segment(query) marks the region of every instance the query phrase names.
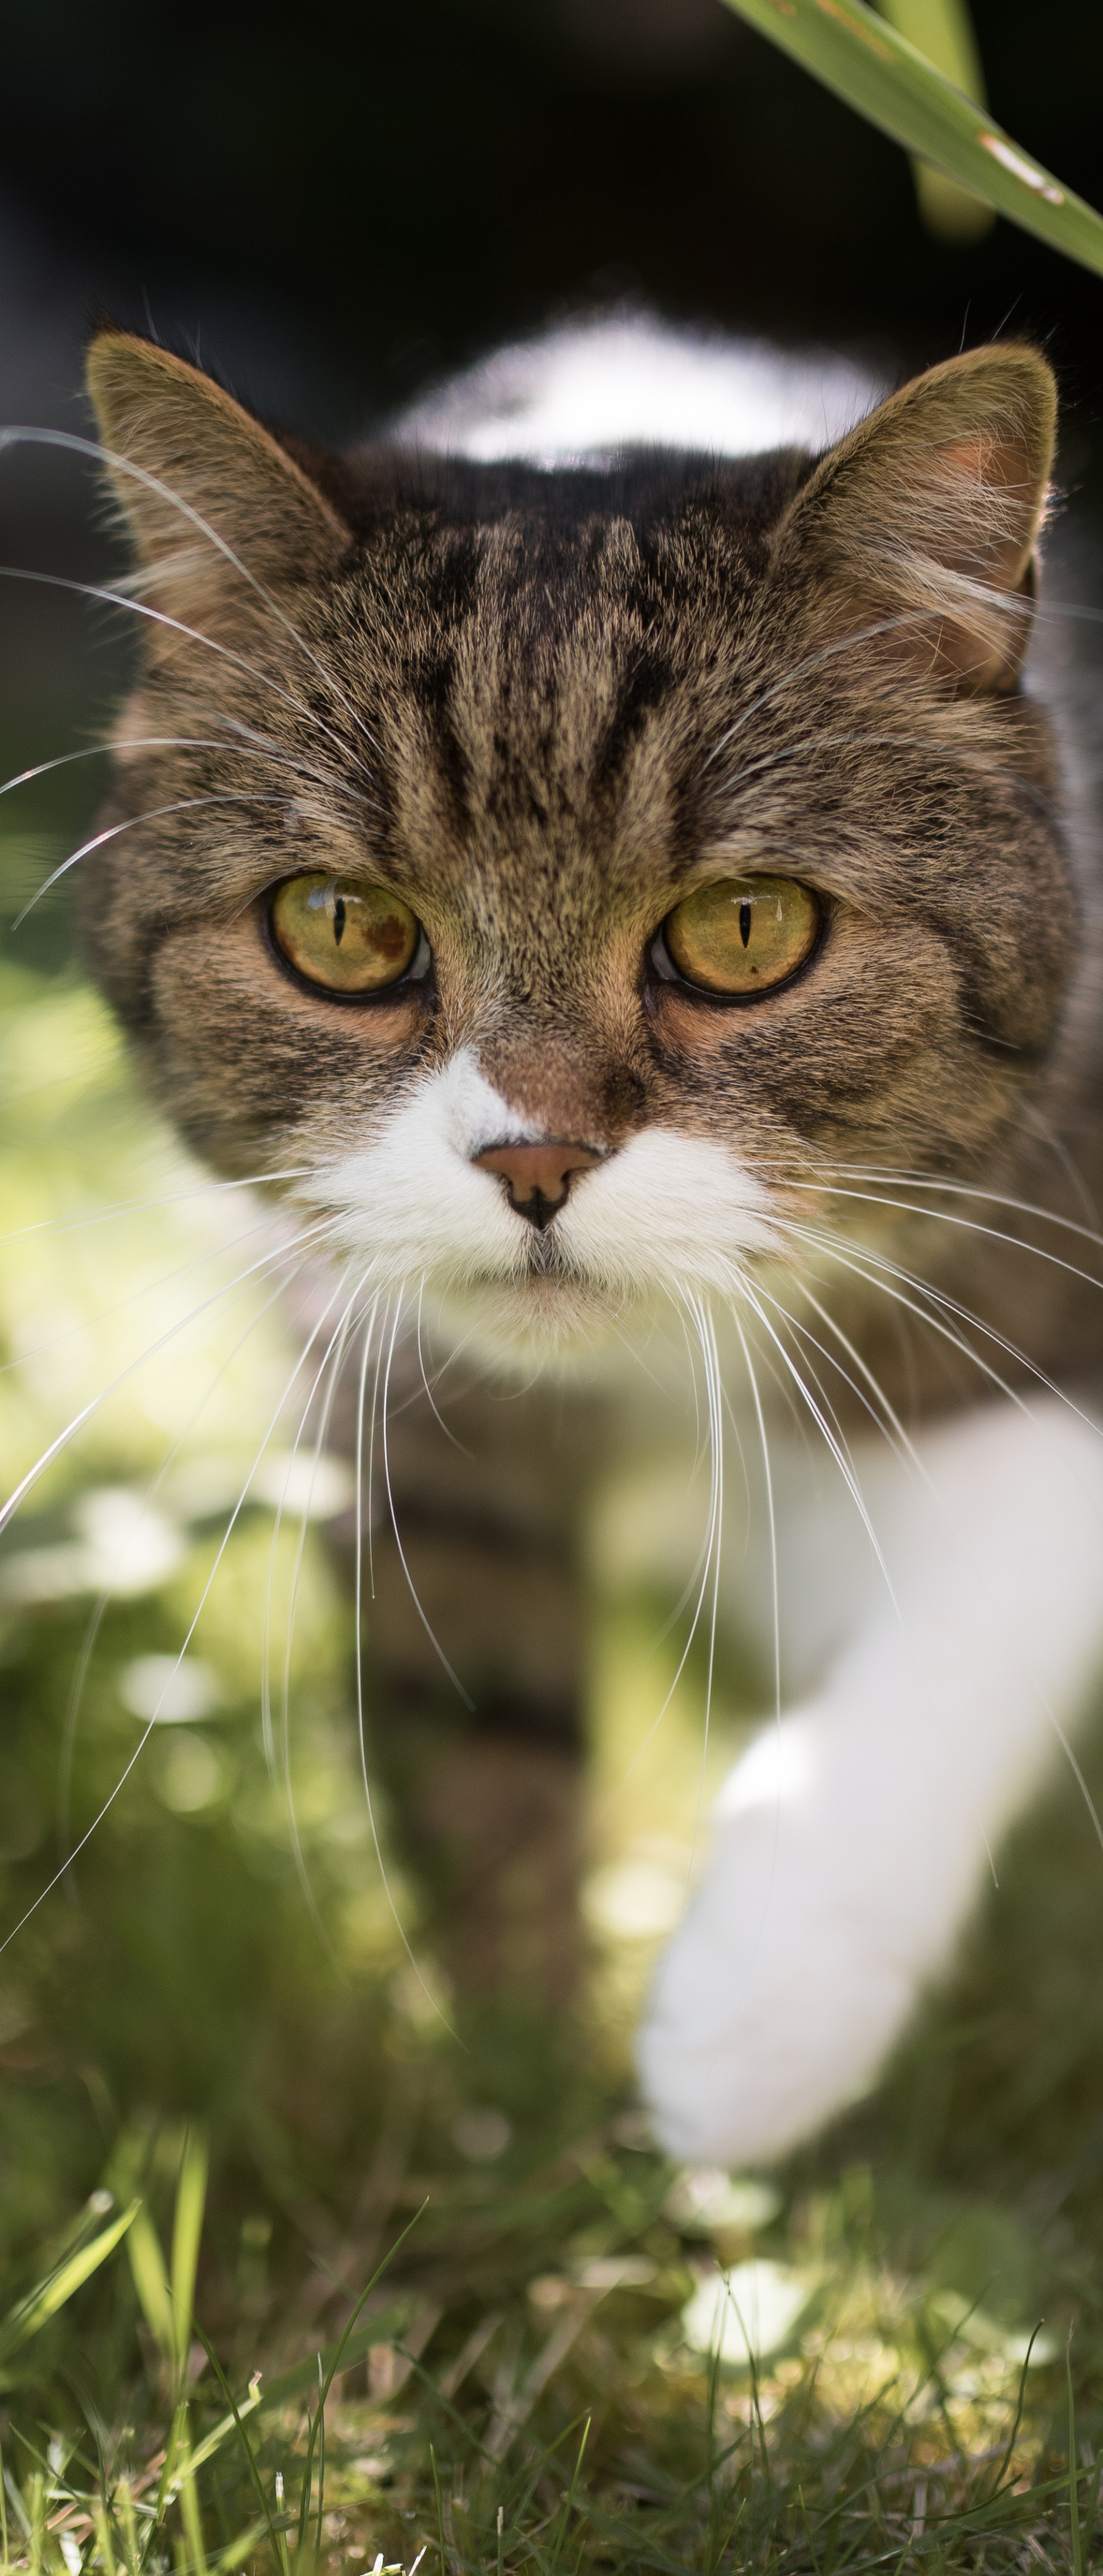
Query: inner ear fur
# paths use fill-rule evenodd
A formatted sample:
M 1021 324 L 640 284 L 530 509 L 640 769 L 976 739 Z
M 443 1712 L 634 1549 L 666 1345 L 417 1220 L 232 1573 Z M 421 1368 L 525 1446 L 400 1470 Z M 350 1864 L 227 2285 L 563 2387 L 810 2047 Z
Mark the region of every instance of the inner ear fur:
M 299 464 L 261 424 L 198 368 L 137 336 L 106 326 L 91 341 L 86 362 L 87 380 L 114 493 L 135 545 L 138 567 L 130 585 L 170 617 L 208 633 L 263 608 L 256 588 L 283 589 L 322 574 L 346 549 L 349 533 L 330 503 Z
M 1045 516 L 1056 431 L 1056 385 L 1047 361 L 1025 343 L 980 349 L 935 367 L 886 401 L 821 461 L 787 513 L 777 536 L 774 569 L 813 575 L 821 621 L 837 636 L 873 628 L 872 649 L 924 677 L 936 677 L 970 693 L 1013 688 L 1029 641 L 1038 538 Z

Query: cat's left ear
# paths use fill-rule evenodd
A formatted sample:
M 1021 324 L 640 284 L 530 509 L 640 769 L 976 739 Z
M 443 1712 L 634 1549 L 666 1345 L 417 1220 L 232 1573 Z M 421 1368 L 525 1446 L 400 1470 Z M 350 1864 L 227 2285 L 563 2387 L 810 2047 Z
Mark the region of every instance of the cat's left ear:
M 1037 543 L 1045 512 L 1055 443 L 1057 386 L 1046 360 L 1026 344 L 982 348 L 934 368 L 882 404 L 820 462 L 782 521 L 774 550 L 775 575 L 811 581 L 810 608 L 816 624 L 839 636 L 866 632 L 887 661 L 976 694 L 1013 688 L 1029 641 Z
M 321 575 L 348 546 L 348 531 L 322 490 L 276 438 L 199 369 L 137 336 L 107 326 L 94 336 L 87 355 L 87 379 L 115 493 L 139 560 L 134 584 L 166 617 L 207 633 L 258 612 L 261 590 L 277 590 Z

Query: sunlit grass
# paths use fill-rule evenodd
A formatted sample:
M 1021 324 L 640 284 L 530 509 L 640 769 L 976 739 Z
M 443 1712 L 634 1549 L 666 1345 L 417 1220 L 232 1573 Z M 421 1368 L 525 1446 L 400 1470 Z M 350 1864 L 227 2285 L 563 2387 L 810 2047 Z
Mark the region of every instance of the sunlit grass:
M 347 2567 L 486 2569 L 1010 2566 L 1075 2564 L 1064 2344 L 1072 2338 L 1077 2549 L 1090 2565 L 1102 2406 L 1103 1880 L 1090 1824 L 1069 1782 L 1006 1856 L 951 1993 L 933 2007 L 879 2096 L 770 2185 L 673 2172 L 631 2101 L 631 2021 L 693 1861 L 698 1809 L 761 1699 L 762 1676 L 724 1668 L 702 1779 L 703 1667 L 692 1655 L 644 1758 L 632 1760 L 674 1681 L 680 1648 L 661 1601 L 622 1579 L 614 1502 L 596 1541 L 590 1847 L 584 1895 L 593 1971 L 574 2017 L 556 2033 L 521 2008 L 451 2006 L 457 2037 L 416 1978 L 379 1877 L 361 1779 L 351 1680 L 351 1602 L 319 1520 L 308 1525 L 274 1773 L 265 1765 L 259 1716 L 265 1601 L 274 1601 L 273 1667 L 281 1678 L 298 1521 L 274 1532 L 298 1415 L 292 1408 L 233 1528 L 173 1693 L 167 1682 L 288 1369 L 292 1332 L 264 1283 L 212 1300 L 254 1253 L 255 1210 L 205 1187 L 139 1104 L 107 1018 L 83 988 L 11 970 L 5 989 L 4 1244 L 0 1432 L 10 1482 L 112 1376 L 125 1381 L 34 1489 L 0 1551 L 1 1935 L 32 1905 L 150 1737 L 75 1865 L 0 1957 L 0 2305 L 6 2563 L 38 2571 Z M 387 1845 L 396 1910 L 431 1990 L 448 2000 L 447 1960 L 433 1955 L 423 1890 Z M 100 1589 L 106 1596 L 78 1711 L 71 1691 Z M 135 2205 L 138 2214 L 85 2279 L 72 2273 Z

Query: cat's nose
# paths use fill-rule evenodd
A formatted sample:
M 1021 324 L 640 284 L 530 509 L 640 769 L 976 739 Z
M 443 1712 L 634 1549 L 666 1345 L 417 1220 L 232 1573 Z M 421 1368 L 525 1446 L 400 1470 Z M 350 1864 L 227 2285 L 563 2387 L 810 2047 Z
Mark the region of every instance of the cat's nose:
M 511 1206 L 541 1230 L 549 1224 L 566 1202 L 572 1175 L 603 1160 L 601 1153 L 584 1145 L 562 1140 L 547 1140 L 493 1145 L 471 1158 L 476 1167 L 495 1174 L 503 1181 Z

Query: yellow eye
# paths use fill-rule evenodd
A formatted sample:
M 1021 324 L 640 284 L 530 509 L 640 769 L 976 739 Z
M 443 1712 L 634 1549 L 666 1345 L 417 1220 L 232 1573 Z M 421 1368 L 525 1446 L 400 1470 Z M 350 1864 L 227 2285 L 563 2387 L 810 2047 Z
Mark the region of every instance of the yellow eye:
M 820 905 L 811 890 L 796 880 L 768 874 L 727 879 L 705 884 L 674 908 L 662 926 L 669 957 L 686 981 L 709 992 L 732 996 L 753 996 L 785 982 L 804 963 L 815 944 L 821 923 Z
M 406 974 L 414 961 L 421 938 L 420 926 L 409 908 L 386 888 L 311 872 L 292 878 L 278 888 L 271 906 L 271 928 L 278 947 L 298 972 L 311 982 L 337 994 L 366 994 L 387 988 Z

